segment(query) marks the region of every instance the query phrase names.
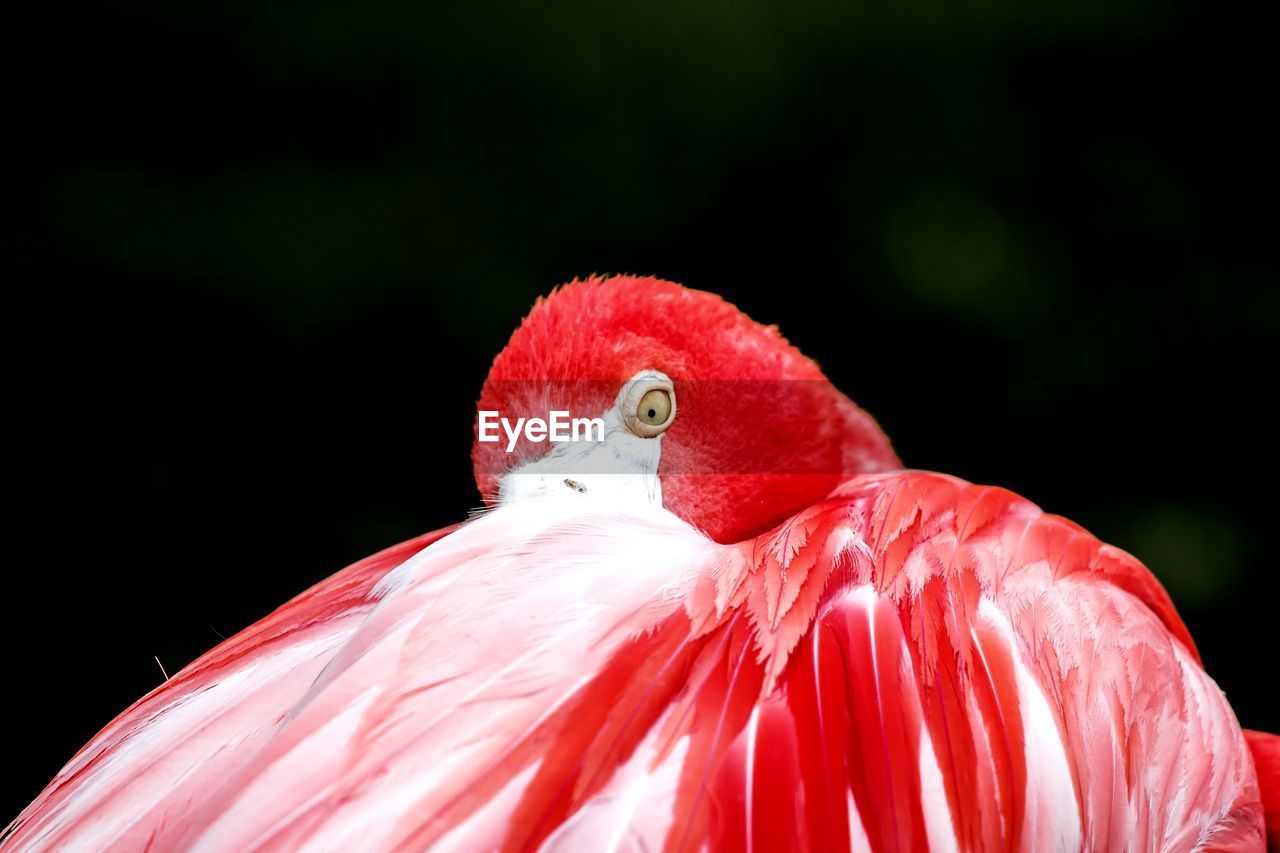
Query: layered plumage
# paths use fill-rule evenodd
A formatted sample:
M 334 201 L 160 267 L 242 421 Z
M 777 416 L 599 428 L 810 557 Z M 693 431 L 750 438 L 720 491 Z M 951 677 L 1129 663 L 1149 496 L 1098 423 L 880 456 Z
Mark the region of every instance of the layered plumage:
M 601 504 L 571 489 L 553 499 L 504 503 L 466 525 L 406 543 L 341 572 L 200 659 L 121 715 L 85 747 L 8 830 L 6 849 L 835 850 L 1264 850 L 1264 787 L 1277 781 L 1275 740 L 1250 733 L 1258 767 L 1225 698 L 1202 668 L 1190 638 L 1162 588 L 1138 561 L 1011 493 L 929 473 L 898 470 L 875 424 L 832 389 L 806 397 L 789 418 L 815 418 L 837 406 L 841 427 L 794 439 L 787 460 L 857 459 L 871 471 L 735 469 L 733 455 L 749 452 L 750 430 L 685 411 L 663 442 L 697 448 L 709 422 L 727 434 L 714 469 L 663 471 L 664 504 Z M 597 338 L 613 343 L 624 375 L 638 365 L 671 372 L 679 390 L 716 375 L 686 341 L 628 347 L 607 324 L 596 323 Z M 645 315 L 634 291 L 608 296 L 625 283 L 585 283 L 554 297 L 525 326 L 558 325 L 550 306 L 572 311 L 574 291 L 605 306 L 588 318 L 615 313 L 632 326 Z M 761 380 L 770 361 L 812 383 L 811 366 L 768 329 L 743 325 L 737 338 L 761 349 Z M 513 395 L 538 393 L 499 370 L 485 396 L 521 411 Z M 699 293 L 687 298 L 718 313 L 703 341 L 714 347 L 720 322 L 738 326 L 740 314 Z M 496 489 L 502 460 L 477 450 L 477 479 Z M 604 380 L 565 360 L 554 380 Z M 506 365 L 538 363 L 516 337 Z M 633 283 L 642 295 L 690 293 L 666 284 Z M 734 536 L 733 505 L 753 524 L 746 535 Z

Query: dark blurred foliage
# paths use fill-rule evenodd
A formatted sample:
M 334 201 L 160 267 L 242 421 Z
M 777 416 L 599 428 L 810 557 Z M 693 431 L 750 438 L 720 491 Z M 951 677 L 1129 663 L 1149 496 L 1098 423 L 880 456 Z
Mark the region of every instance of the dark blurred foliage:
M 135 4 L 60 15 L 20 41 L 8 136 L 28 146 L 10 177 L 19 216 L 10 316 L 14 491 L 3 643 L 8 740 L 0 818 L 14 814 L 101 725 L 162 678 L 153 655 L 171 672 L 324 575 L 380 547 L 461 518 L 477 501 L 467 462 L 474 401 L 490 360 L 535 298 L 556 283 L 596 271 L 649 272 L 720 293 L 787 334 L 884 425 L 907 463 L 1010 487 L 1144 558 L 1167 585 L 1245 725 L 1280 730 L 1274 695 L 1277 579 L 1270 548 L 1276 451 L 1270 415 L 1277 322 L 1274 136 L 1267 130 L 1271 34 L 1235 5 L 1131 0 L 1028 5 L 1004 0 L 854 4 L 364 4 Z

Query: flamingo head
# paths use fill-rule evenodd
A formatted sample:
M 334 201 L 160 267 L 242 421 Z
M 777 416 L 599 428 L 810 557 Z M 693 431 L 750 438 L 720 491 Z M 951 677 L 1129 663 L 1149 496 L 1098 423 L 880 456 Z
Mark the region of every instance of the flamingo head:
M 479 401 L 472 458 L 478 486 L 489 504 L 539 499 L 580 501 L 592 508 L 614 500 L 658 503 L 719 542 L 732 542 L 762 532 L 824 495 L 849 476 L 900 468 L 899 461 L 875 421 L 829 383 L 816 364 L 787 342 L 775 327 L 758 324 L 720 297 L 653 278 L 619 276 L 575 281 L 538 302 L 494 362 Z

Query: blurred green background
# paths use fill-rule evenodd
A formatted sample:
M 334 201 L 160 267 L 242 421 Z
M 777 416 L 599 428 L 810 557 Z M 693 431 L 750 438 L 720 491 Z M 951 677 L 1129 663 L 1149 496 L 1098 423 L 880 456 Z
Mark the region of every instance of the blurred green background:
M 160 677 L 153 655 L 170 671 L 341 565 L 407 536 L 460 519 L 477 501 L 467 462 L 474 402 L 489 363 L 538 293 L 596 270 L 652 273 L 724 295 L 816 357 L 840 387 L 879 418 L 907 464 L 1008 486 L 1143 558 L 1166 584 L 1245 725 L 1280 730 L 1274 694 L 1276 572 L 1266 550 L 1273 524 L 1276 451 L 1270 412 L 1278 321 L 1271 37 L 1240 5 L 1130 0 L 1065 4 L 910 1 L 862 4 L 227 3 L 203 7 L 131 2 L 48 20 L 25 46 L 12 113 L 24 153 L 11 177 L 19 205 L 11 365 L 18 393 L 20 496 L 4 670 L 25 698 L 5 708 L 11 730 L 29 733 L 6 770 L 0 818 L 16 813 L 85 740 Z

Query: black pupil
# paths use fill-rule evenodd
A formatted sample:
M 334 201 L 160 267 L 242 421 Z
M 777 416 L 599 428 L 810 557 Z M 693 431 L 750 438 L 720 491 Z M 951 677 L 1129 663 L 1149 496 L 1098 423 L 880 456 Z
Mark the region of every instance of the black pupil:
M 656 417 L 656 410 L 651 407 L 648 411 L 648 418 L 652 419 Z

